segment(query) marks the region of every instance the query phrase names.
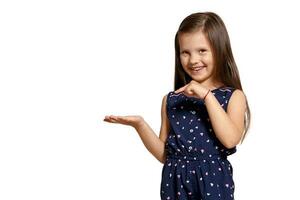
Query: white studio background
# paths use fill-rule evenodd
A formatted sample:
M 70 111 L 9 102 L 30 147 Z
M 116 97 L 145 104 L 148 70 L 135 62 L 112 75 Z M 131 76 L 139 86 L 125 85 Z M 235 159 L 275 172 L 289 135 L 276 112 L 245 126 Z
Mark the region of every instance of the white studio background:
M 299 116 L 299 80 L 298 76 L 300 35 L 298 21 L 300 17 L 298 4 L 286 1 L 271 2 L 251 1 L 243 2 L 235 1 L 115 1 L 14 1 L 0 1 L 0 183 L 0 200 L 25 199 L 54 199 L 58 200 L 73 199 L 142 199 L 147 200 L 160 199 L 160 185 L 162 165 L 147 151 L 138 135 L 132 127 L 104 122 L 104 115 L 142 115 L 158 135 L 160 127 L 160 113 L 162 97 L 173 89 L 174 65 L 174 36 L 182 19 L 193 12 L 212 11 L 220 15 L 226 24 L 230 36 L 233 52 L 239 69 L 244 91 L 247 95 L 252 115 L 251 127 L 245 142 L 237 147 L 239 151 L 228 158 L 233 165 L 235 186 L 235 196 L 237 200 L 270 199 L 294 199 L 298 196 L 299 164 L 298 152 Z

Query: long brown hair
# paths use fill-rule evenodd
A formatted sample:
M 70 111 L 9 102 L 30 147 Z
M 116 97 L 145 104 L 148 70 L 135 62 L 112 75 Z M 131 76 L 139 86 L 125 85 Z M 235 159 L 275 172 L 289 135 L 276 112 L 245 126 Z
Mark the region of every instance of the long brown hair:
M 238 69 L 235 62 L 231 48 L 230 41 L 227 30 L 224 23 L 220 17 L 216 14 L 212 12 L 200 12 L 191 14 L 184 19 L 181 23 L 175 36 L 175 68 L 174 87 L 174 91 L 181 87 L 187 84 L 192 80 L 190 76 L 185 72 L 181 64 L 180 59 L 180 52 L 178 36 L 182 33 L 191 33 L 200 30 L 205 34 L 210 44 L 212 50 L 215 66 L 213 72 L 215 76 L 222 83 L 227 86 L 242 90 L 243 91 L 241 83 Z M 250 125 L 251 115 L 249 105 L 246 97 L 246 109 L 244 121 L 245 129 L 241 142 L 242 143 L 248 131 Z

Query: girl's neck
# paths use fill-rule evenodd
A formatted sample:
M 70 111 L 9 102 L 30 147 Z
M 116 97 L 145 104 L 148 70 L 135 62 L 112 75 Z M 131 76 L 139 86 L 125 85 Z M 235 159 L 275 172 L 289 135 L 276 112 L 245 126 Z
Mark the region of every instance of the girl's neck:
M 220 88 L 226 86 L 222 83 L 216 83 L 214 84 L 203 84 L 204 86 L 205 87 L 212 90 L 215 89 Z

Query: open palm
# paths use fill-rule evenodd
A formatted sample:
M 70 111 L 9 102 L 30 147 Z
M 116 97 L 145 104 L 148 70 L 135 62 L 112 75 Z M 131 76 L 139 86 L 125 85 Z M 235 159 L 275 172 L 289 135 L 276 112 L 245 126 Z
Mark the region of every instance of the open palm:
M 141 116 L 137 115 L 121 116 L 109 115 L 111 116 L 105 116 L 104 121 L 113 123 L 117 123 L 127 125 L 134 127 L 137 127 L 143 120 L 143 118 Z

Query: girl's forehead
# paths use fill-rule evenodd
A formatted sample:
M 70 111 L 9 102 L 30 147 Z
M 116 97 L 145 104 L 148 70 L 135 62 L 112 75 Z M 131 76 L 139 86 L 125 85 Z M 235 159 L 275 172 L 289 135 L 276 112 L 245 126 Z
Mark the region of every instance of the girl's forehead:
M 180 46 L 182 47 L 187 46 L 209 46 L 209 42 L 206 35 L 201 31 L 196 31 L 198 32 L 184 33 L 179 34 L 179 38 L 178 38 Z

